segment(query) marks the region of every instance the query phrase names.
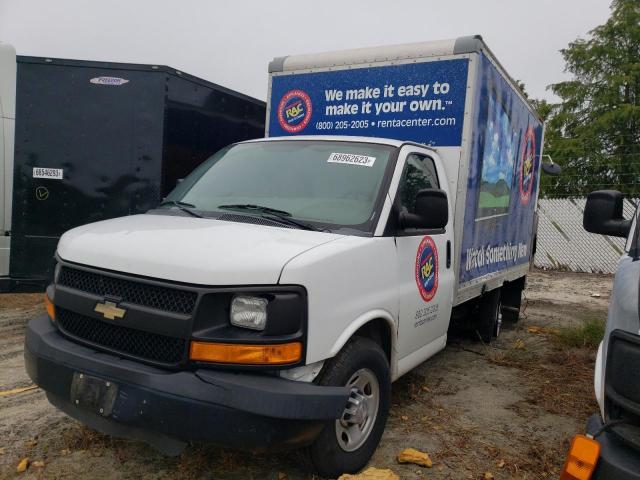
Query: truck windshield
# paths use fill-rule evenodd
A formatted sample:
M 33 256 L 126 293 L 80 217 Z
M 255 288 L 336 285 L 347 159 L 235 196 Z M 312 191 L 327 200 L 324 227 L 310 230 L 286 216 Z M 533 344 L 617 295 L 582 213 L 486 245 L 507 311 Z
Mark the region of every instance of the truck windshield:
M 172 202 L 180 202 L 201 213 L 229 213 L 230 207 L 240 207 L 237 212 L 250 214 L 261 211 L 255 208 L 241 208 L 258 206 L 277 210 L 291 218 L 335 230 L 346 228 L 370 232 L 384 196 L 381 187 L 395 147 L 385 145 L 340 141 L 316 141 L 297 140 L 248 143 L 230 146 L 213 155 L 174 189 L 166 199 L 166 208 L 171 208 Z

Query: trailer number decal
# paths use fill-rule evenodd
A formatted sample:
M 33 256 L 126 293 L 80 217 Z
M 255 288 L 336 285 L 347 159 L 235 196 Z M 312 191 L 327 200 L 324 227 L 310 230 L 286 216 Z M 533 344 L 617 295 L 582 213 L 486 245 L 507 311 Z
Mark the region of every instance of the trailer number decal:
M 37 167 L 33 167 L 33 178 L 50 179 L 63 179 L 63 169 Z
M 415 270 L 415 277 L 419 292 L 424 301 L 428 302 L 433 299 L 437 291 L 438 285 L 438 256 L 436 244 L 430 236 L 425 236 L 419 245 L 416 257 Z
M 297 89 L 286 92 L 278 104 L 277 112 L 279 125 L 288 133 L 297 133 L 305 129 L 311 119 L 312 111 L 312 105 L 311 100 L 308 94 L 302 90 Z
M 90 83 L 94 84 L 103 85 L 119 86 L 125 84 L 129 82 L 129 80 L 120 77 L 100 76 L 102 77 L 97 77 L 90 79 Z
M 328 161 L 330 163 L 336 163 L 372 167 L 377 157 L 373 157 L 362 155 L 342 153 L 333 153 L 329 156 Z

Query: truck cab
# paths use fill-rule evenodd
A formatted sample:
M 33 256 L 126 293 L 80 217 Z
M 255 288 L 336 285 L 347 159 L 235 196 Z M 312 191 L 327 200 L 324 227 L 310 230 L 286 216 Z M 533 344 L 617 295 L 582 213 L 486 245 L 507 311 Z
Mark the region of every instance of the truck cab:
M 245 142 L 226 148 L 201 165 L 169 195 L 162 206 L 145 214 L 91 224 L 68 231 L 58 245 L 55 281 L 46 291 L 49 315 L 29 323 L 25 353 L 28 372 L 58 408 L 100 430 L 142 438 L 169 452 L 177 451 L 184 441 L 197 438 L 250 448 L 306 446 L 317 470 L 327 476 L 360 469 L 375 449 L 386 423 L 391 382 L 444 347 L 452 306 L 454 276 L 452 266 L 453 221 L 446 174 L 441 160 L 431 148 L 388 139 L 340 137 L 296 137 Z M 331 462 L 321 458 L 326 448 L 332 449 Z M 226 428 L 213 427 L 224 416 Z
M 595 455 L 593 479 L 608 479 L 633 480 L 640 479 L 640 310 L 639 306 L 640 292 L 640 226 L 637 208 L 631 220 L 623 217 L 623 194 L 616 191 L 604 190 L 593 192 L 588 196 L 584 214 L 584 228 L 590 233 L 626 238 L 626 245 L 616 270 L 604 338 L 598 349 L 594 379 L 595 392 L 600 411 L 589 419 L 586 428 L 588 436 L 599 454 Z M 573 452 L 571 452 L 564 470 L 571 469 Z

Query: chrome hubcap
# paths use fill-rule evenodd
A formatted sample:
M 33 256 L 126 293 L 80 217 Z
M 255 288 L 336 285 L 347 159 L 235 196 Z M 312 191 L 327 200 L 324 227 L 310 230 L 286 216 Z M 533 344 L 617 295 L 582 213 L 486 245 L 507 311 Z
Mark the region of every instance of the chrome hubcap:
M 364 444 L 373 429 L 377 416 L 380 398 L 380 390 L 378 380 L 372 371 L 365 368 L 354 373 L 347 383 L 351 390 L 346 406 L 340 419 L 335 421 L 336 436 L 340 447 L 345 451 L 350 452 L 358 449 Z

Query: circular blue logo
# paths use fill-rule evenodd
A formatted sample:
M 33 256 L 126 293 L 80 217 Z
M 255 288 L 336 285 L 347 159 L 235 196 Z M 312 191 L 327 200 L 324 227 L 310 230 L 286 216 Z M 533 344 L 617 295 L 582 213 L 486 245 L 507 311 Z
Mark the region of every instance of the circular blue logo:
M 424 237 L 419 246 L 416 257 L 415 272 L 416 281 L 420 294 L 424 301 L 428 302 L 435 296 L 438 286 L 438 257 L 436 244 L 430 236 Z
M 279 103 L 277 111 L 279 124 L 287 133 L 296 133 L 302 131 L 308 124 L 311 118 L 312 110 L 312 104 L 309 96 L 306 92 L 296 89 L 287 92 L 282 98 Z

